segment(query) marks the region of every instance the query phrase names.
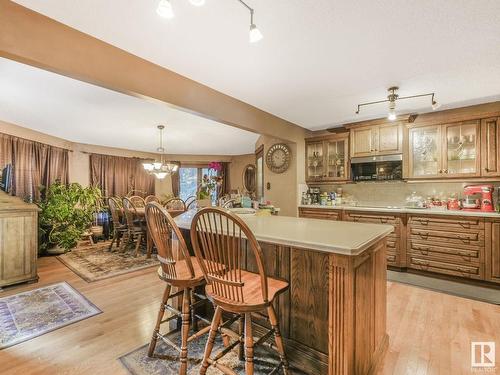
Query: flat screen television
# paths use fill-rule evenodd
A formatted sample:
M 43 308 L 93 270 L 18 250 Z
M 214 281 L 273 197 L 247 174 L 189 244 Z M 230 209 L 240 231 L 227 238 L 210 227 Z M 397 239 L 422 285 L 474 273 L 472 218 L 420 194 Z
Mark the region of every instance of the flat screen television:
M 0 183 L 0 189 L 8 193 L 11 191 L 12 181 L 12 164 L 8 164 L 3 168 Z

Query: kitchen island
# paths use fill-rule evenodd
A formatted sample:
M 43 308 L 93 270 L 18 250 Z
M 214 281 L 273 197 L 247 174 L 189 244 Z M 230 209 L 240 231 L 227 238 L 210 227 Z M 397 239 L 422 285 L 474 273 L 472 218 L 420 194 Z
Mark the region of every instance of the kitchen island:
M 387 348 L 388 340 L 386 328 L 386 238 L 394 229 L 389 225 L 342 222 L 330 222 L 322 220 L 290 217 L 240 215 L 262 246 L 267 275 L 286 279 L 290 284 L 289 290 L 280 296 L 275 307 L 279 315 L 281 332 L 285 340 L 287 354 L 292 365 L 308 374 L 371 374 Z M 187 237 L 195 211 L 188 211 L 175 219 L 180 228 L 184 230 Z M 246 270 L 256 271 L 255 263 L 247 255 Z M 267 326 L 267 322 L 256 319 L 256 325 Z

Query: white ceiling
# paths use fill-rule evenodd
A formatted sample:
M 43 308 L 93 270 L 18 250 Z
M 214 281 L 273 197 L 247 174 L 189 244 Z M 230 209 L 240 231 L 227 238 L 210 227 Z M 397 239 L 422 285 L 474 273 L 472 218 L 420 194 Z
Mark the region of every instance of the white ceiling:
M 378 117 L 387 113 L 386 104 L 363 110 L 359 116 L 354 115 L 357 103 L 385 98 L 387 86 L 398 84 L 402 96 L 434 91 L 444 108 L 448 108 L 500 99 L 500 0 L 427 0 L 409 1 L 385 0 L 247 0 L 256 10 L 256 22 L 265 39 L 254 45 L 248 43 L 248 12 L 235 0 L 207 0 L 205 7 L 192 7 L 187 0 L 172 0 L 177 16 L 171 20 L 162 19 L 155 12 L 157 0 L 63 0 L 16 0 L 21 4 L 112 44 L 309 129 L 321 129 L 346 122 Z M 430 110 L 429 99 L 401 102 L 400 111 Z
M 170 154 L 233 155 L 253 153 L 258 135 L 174 109 L 164 104 L 148 101 L 116 92 L 5 59 L 0 58 L 0 120 L 12 123 L 75 142 L 122 148 L 126 149 L 150 152 L 157 152 L 159 133 L 156 127 L 159 123 L 167 126 L 163 136 L 166 142 L 166 152 Z

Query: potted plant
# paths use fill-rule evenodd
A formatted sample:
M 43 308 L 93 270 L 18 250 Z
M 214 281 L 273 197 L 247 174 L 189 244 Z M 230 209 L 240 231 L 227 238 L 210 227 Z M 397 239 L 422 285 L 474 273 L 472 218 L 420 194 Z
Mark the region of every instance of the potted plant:
M 50 254 L 58 254 L 66 252 L 76 246 L 82 235 L 92 225 L 94 213 L 100 209 L 102 195 L 100 189 L 96 187 L 89 187 L 85 188 L 77 183 L 72 183 L 67 185 L 56 182 L 49 187 L 45 194 L 45 198 L 39 204 L 41 211 L 39 218 L 41 244 L 40 248 L 47 251 Z

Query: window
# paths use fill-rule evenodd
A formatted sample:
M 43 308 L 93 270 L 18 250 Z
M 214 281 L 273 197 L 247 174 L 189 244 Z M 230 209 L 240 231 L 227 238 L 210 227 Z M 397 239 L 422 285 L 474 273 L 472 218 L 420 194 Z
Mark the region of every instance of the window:
M 191 196 L 196 196 L 197 191 L 198 187 L 201 183 L 203 175 L 209 175 L 209 169 L 205 167 L 198 167 L 195 166 L 191 167 L 182 167 L 179 169 L 180 189 L 180 198 L 184 200 Z M 217 192 L 214 192 L 213 200 L 216 200 L 217 196 Z M 213 171 L 210 172 L 213 174 Z

